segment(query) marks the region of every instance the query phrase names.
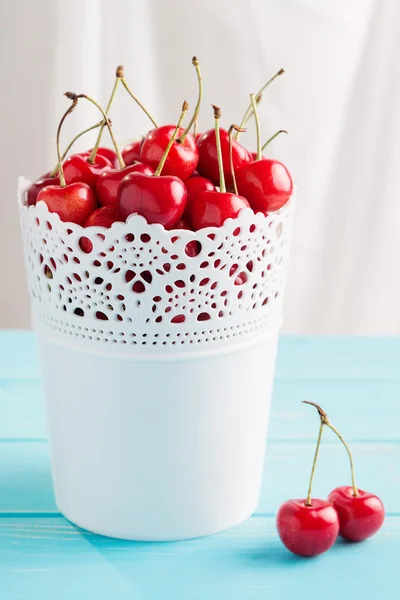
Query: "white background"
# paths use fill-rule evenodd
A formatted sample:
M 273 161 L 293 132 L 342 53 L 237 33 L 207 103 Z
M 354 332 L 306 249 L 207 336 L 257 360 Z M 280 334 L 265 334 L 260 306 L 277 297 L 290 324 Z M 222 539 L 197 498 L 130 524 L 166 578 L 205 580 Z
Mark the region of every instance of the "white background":
M 225 126 L 240 120 L 248 101 L 248 94 L 255 91 L 282 66 L 287 72 L 266 92 L 260 109 L 264 139 L 280 127 L 290 130 L 290 136 L 280 136 L 270 148 L 270 154 L 288 164 L 298 188 L 298 204 L 286 300 L 285 325 L 286 332 L 391 334 L 400 332 L 400 288 L 398 263 L 400 256 L 400 198 L 398 180 L 400 169 L 400 3 L 396 0 L 118 0 L 14 0 L 10 2 L 1 1 L 1 112 L 0 327 L 29 327 L 29 314 L 15 197 L 17 175 L 35 178 L 55 165 L 55 133 L 58 121 L 68 102 L 62 95 L 66 90 L 89 93 L 105 104 L 112 87 L 115 67 L 123 62 L 129 84 L 160 122 L 175 122 L 184 98 L 194 107 L 196 96 L 196 81 L 190 57 L 195 54 L 200 59 L 205 85 L 205 95 L 200 128 L 212 126 L 211 102 L 221 105 Z M 118 140 L 124 143 L 146 131 L 150 125 L 122 89 L 111 115 Z M 84 101 L 64 128 L 63 141 L 100 118 Z M 250 131 L 241 139 L 253 147 L 254 135 Z M 89 138 L 80 148 L 91 146 Z

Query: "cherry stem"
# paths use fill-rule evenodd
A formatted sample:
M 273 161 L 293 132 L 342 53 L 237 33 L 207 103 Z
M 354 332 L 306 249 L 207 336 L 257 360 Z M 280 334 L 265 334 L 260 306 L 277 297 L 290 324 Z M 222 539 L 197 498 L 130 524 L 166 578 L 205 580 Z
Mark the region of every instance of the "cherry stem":
M 254 115 L 253 108 L 251 105 L 251 110 L 247 116 L 244 120 L 243 126 L 247 125 L 248 120 Z M 256 95 L 256 101 L 257 105 L 261 102 L 262 98 L 262 94 L 260 93 Z
M 193 126 L 193 135 L 194 139 L 196 139 L 198 124 L 198 114 L 194 121 Z
M 62 154 L 62 162 L 65 159 L 69 151 L 74 144 L 80 137 L 93 130 L 101 126 L 104 122 L 104 120 L 103 120 L 98 123 L 82 131 L 74 137 Z M 50 177 L 54 177 L 57 173 L 58 171 L 58 162 L 57 164 L 50 174 Z
M 317 443 L 310 477 L 309 484 L 306 501 L 306 506 L 312 506 L 311 497 L 312 499 L 312 486 L 316 467 L 322 436 L 324 425 L 325 424 L 321 421 Z
M 139 106 L 145 113 L 147 116 L 152 122 L 154 126 L 154 127 L 158 127 L 157 123 L 149 112 L 145 107 L 133 93 L 128 86 L 124 77 L 121 77 L 121 81 L 126 90 L 132 98 Z
M 115 80 L 112 92 L 108 103 L 105 112 L 107 116 L 109 112 L 115 97 L 116 92 L 120 81 L 124 73 L 124 69 L 122 65 L 119 65 L 116 70 Z M 101 127 L 95 144 L 88 158 L 88 163 L 94 164 L 95 160 L 101 140 L 104 128 L 106 126 L 106 122 L 104 121 Z
M 185 139 L 191 128 L 198 118 L 201 104 L 203 91 L 201 71 L 200 70 L 198 59 L 194 56 L 192 59 L 192 63 L 196 70 L 198 81 L 198 98 L 197 103 L 195 107 L 193 115 L 184 131 L 178 139 L 177 142 L 182 144 Z
M 99 109 L 103 116 L 107 126 L 110 136 L 111 137 L 121 170 L 125 168 L 125 163 L 120 152 L 117 144 L 112 130 L 110 121 L 101 106 L 92 98 L 85 94 L 79 94 L 77 95 L 71 92 L 66 92 L 65 95 L 69 98 L 73 100 L 74 98 L 78 99 L 83 98 L 87 100 L 93 104 Z
M 261 159 L 262 154 L 261 143 L 261 134 L 259 117 L 255 98 L 254 94 L 251 94 L 250 96 L 254 114 L 256 128 L 257 138 L 257 150 L 256 159 L 257 161 Z
M 75 96 L 70 98 L 72 101 L 71 105 L 62 117 L 58 126 L 56 138 L 56 142 L 58 162 L 58 170 L 60 181 L 60 186 L 65 188 L 66 183 L 63 170 L 61 154 L 60 149 L 60 134 L 62 126 L 66 118 L 75 108 L 78 102 L 78 98 Z
M 327 415 L 319 405 L 315 403 L 308 401 L 304 401 L 302 402 L 315 407 L 319 414 L 321 421 L 321 425 L 324 425 L 331 429 L 338 437 L 345 447 L 349 458 L 351 471 L 351 478 L 352 482 L 353 494 L 355 497 L 359 497 L 359 492 L 355 482 L 355 474 L 353 458 L 349 447 L 339 432 L 330 422 Z
M 269 79 L 259 91 L 256 95 L 256 98 L 260 97 L 260 101 L 263 92 L 276 78 L 284 73 L 284 69 L 280 69 L 273 77 Z M 240 127 L 243 128 L 247 121 L 250 116 L 252 109 L 252 104 L 250 104 L 247 109 L 245 114 L 241 122 Z M 239 138 L 240 132 L 237 132 L 236 136 L 235 136 L 237 141 Z
M 284 130 L 279 130 L 266 141 L 263 145 L 261 149 L 262 151 L 278 136 L 283 133 L 288 134 L 288 131 Z
M 238 195 L 238 191 L 237 186 L 234 166 L 233 162 L 232 143 L 232 137 L 233 131 L 237 131 L 239 130 L 243 132 L 247 130 L 241 128 L 240 129 L 238 125 L 232 124 L 229 129 L 228 131 L 229 139 L 229 151 L 230 167 L 232 175 L 233 185 L 235 194 Z
M 161 159 L 155 172 L 154 171 L 154 176 L 160 176 L 168 155 L 171 148 L 176 138 L 178 132 L 180 128 L 182 122 L 188 109 L 188 104 L 185 100 L 182 105 L 182 111 L 178 122 L 167 146 Z
M 216 141 L 216 145 L 218 161 L 219 172 L 220 186 L 220 192 L 226 192 L 226 187 L 224 173 L 222 153 L 220 135 L 219 121 L 221 117 L 221 111 L 219 107 L 215 105 L 212 105 L 214 111 L 215 127 Z
M 351 476 L 353 492 L 354 497 L 358 497 L 359 496 L 359 492 L 355 482 L 355 478 L 354 465 L 353 458 L 349 447 L 342 436 L 341 435 L 335 427 L 329 422 L 325 424 L 328 427 L 334 432 L 343 444 L 345 447 L 349 458 L 351 471 Z

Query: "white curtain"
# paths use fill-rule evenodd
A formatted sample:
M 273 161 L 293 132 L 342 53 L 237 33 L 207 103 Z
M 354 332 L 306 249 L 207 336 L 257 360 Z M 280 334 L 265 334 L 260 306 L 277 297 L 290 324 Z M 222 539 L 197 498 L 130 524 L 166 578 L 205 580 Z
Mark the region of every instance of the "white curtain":
M 28 312 L 14 195 L 16 176 L 23 173 L 33 178 L 52 167 L 55 161 L 54 139 L 57 122 L 67 105 L 63 91 L 86 92 L 105 104 L 112 87 L 115 67 L 123 62 L 129 84 L 160 122 L 175 122 L 184 98 L 193 106 L 196 98 L 196 81 L 190 57 L 199 56 L 206 90 L 199 127 L 212 126 L 210 103 L 220 104 L 226 125 L 239 121 L 248 102 L 248 94 L 255 91 L 281 66 L 287 71 L 265 94 L 260 110 L 264 139 L 281 127 L 290 130 L 290 137 L 279 137 L 270 148 L 270 154 L 288 164 L 298 188 L 298 201 L 285 312 L 285 331 L 300 333 L 354 333 L 383 334 L 400 333 L 400 284 L 398 278 L 400 204 L 397 179 L 400 168 L 400 86 L 397 70 L 400 56 L 400 3 L 396 0 L 173 0 L 68 0 L 16 1 L 2 5 L 2 64 L 3 82 L 2 105 L 4 185 L 0 227 L 0 257 L 3 279 L 0 307 L 0 326 L 27 326 Z M 118 139 L 123 143 L 147 131 L 150 123 L 122 89 L 111 115 Z M 94 108 L 83 103 L 65 125 L 64 139 L 99 119 Z M 242 140 L 253 147 L 255 137 L 251 125 Z

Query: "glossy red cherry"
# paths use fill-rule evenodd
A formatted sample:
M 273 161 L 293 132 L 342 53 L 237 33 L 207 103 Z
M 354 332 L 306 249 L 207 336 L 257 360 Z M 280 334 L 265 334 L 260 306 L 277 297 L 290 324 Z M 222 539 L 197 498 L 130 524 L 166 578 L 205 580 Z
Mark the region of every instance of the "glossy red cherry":
M 120 183 L 118 194 L 118 205 L 122 216 L 125 220 L 130 215 L 136 213 L 145 217 L 148 223 L 160 223 L 167 229 L 172 228 L 178 222 L 182 215 L 186 205 L 187 193 L 184 183 L 178 177 L 170 176 L 150 176 L 139 173 L 130 173 Z
M 183 180 L 188 179 L 196 169 L 198 161 L 198 152 L 196 144 L 192 135 L 188 133 L 182 142 L 174 141 L 163 168 L 163 175 L 173 175 Z M 165 125 L 152 130 L 145 138 L 140 153 L 140 161 L 149 165 L 155 169 L 159 163 L 175 129 L 175 125 Z M 181 127 L 178 131 L 177 136 L 183 135 L 185 130 Z
M 215 134 L 219 179 L 219 183 L 220 191 L 205 191 L 200 193 L 193 203 L 191 210 L 191 222 L 195 230 L 201 229 L 207 227 L 221 227 L 228 218 L 236 218 L 243 208 L 250 207 L 246 199 L 233 193 L 226 191 L 223 155 L 220 137 L 220 131 L 219 122 L 221 115 L 221 109 L 213 104 L 215 126 Z M 229 138 L 228 141 L 228 163 L 230 154 L 229 151 Z
M 261 144 L 260 123 L 257 108 L 256 97 L 251 93 L 251 104 L 253 111 L 257 134 L 257 148 L 256 159 L 248 164 L 242 166 L 236 172 L 236 180 L 238 192 L 246 197 L 254 211 L 266 214 L 280 209 L 287 203 L 291 196 L 293 189 L 292 179 L 286 167 L 281 163 L 275 160 L 261 158 L 263 149 L 278 135 L 284 131 L 280 130 L 271 137 L 262 148 Z
M 127 166 L 134 164 L 136 162 L 140 162 L 140 151 L 144 138 L 140 138 L 142 139 L 135 140 L 130 143 L 123 148 L 121 152 L 124 161 Z
M 119 164 L 118 162 L 118 158 L 116 153 L 113 149 L 106 147 L 102 147 L 100 146 L 97 150 L 97 155 L 100 155 L 108 159 L 113 167 L 118 168 Z M 89 155 L 92 150 L 93 149 L 89 150 Z
M 40 191 L 37 198 L 37 202 L 41 201 L 45 202 L 50 212 L 56 212 L 62 221 L 75 223 L 81 225 L 83 225 L 89 216 L 95 209 L 97 205 L 96 197 L 92 189 L 85 183 L 76 182 L 65 186 L 52 185 L 44 188 Z
M 175 223 L 172 229 L 193 230 L 192 229 L 188 221 L 186 221 L 183 217 L 176 223 Z
M 91 164 L 88 160 L 89 153 L 71 155 L 63 164 L 64 174 L 67 183 L 71 183 L 78 182 L 85 183 L 95 190 L 97 180 L 100 174 L 106 170 L 110 170 L 113 166 L 107 158 L 99 154 L 96 155 L 94 164 Z
M 340 486 L 335 489 L 329 494 L 328 501 L 333 505 L 339 516 L 340 528 L 339 535 L 349 541 L 358 542 L 362 541 L 374 535 L 381 527 L 384 521 L 385 511 L 382 501 L 375 495 L 358 489 L 358 496 L 355 496 L 352 486 Z
M 71 96 L 72 102 L 70 106 L 64 114 L 58 126 L 56 140 L 60 185 L 52 185 L 42 188 L 37 197 L 37 202 L 44 201 L 47 206 L 49 211 L 57 213 L 62 221 L 67 222 L 71 222 L 82 225 L 97 206 L 97 202 L 96 197 L 92 189 L 86 183 L 76 182 L 66 185 L 62 164 L 60 149 L 60 132 L 65 119 L 74 109 L 78 102 L 78 98 L 75 94 Z
M 243 166 L 236 171 L 236 180 L 239 193 L 247 198 L 252 208 L 256 212 L 262 212 L 266 214 L 281 209 L 289 200 L 293 191 L 293 183 L 289 172 L 283 164 L 275 160 L 269 159 L 262 159 Z
M 118 207 L 114 206 L 105 206 L 97 209 L 92 213 L 84 223 L 84 227 L 99 226 L 109 229 L 114 222 L 122 222 L 123 220 L 119 212 Z M 80 248 L 86 253 L 90 253 L 93 249 L 93 242 L 88 238 L 84 236 L 79 239 Z
M 209 180 L 203 177 L 199 176 L 193 176 L 185 181 L 186 188 L 188 193 L 187 202 L 185 213 L 186 218 L 191 222 L 191 213 L 193 204 L 200 194 L 205 191 L 215 191 L 215 187 L 213 183 Z
M 100 226 L 108 228 L 115 222 L 122 222 L 123 220 L 121 215 L 117 206 L 103 206 L 93 211 L 92 213 L 84 223 L 84 227 L 96 226 Z
M 277 515 L 277 528 L 279 536 L 281 540 L 288 550 L 299 556 L 310 557 L 323 553 L 330 549 L 336 540 L 339 532 L 339 521 L 337 513 L 331 504 L 326 501 L 319 499 L 311 499 L 311 506 L 308 506 L 305 499 L 294 499 L 285 502 L 280 508 Z
M 113 169 L 105 171 L 98 177 L 96 184 L 96 192 L 100 205 L 105 206 L 116 206 L 118 199 L 118 190 L 120 183 L 125 176 L 132 172 L 141 173 L 147 175 L 152 175 L 154 172 L 152 168 L 141 163 L 136 163 L 121 169 Z
M 179 121 L 172 134 L 154 174 L 150 176 L 139 173 L 129 173 L 121 182 L 118 193 L 118 205 L 122 216 L 125 220 L 129 215 L 136 213 L 145 217 L 149 223 L 160 223 L 167 229 L 172 228 L 181 218 L 185 208 L 187 199 L 187 193 L 185 185 L 179 177 L 168 175 L 161 175 L 168 159 L 169 153 L 173 147 L 183 119 L 189 106 L 185 100 L 182 107 L 182 111 Z
M 212 181 L 215 185 L 219 185 L 219 179 L 218 160 L 216 143 L 215 130 L 211 129 L 203 134 L 197 143 L 199 154 L 199 159 L 197 169 L 200 174 Z M 229 135 L 228 131 L 224 129 L 220 129 L 220 133 L 222 156 L 224 167 L 225 184 L 229 187 L 233 184 L 233 179 L 230 165 L 229 146 Z M 251 162 L 251 156 L 247 149 L 242 146 L 238 141 L 232 140 L 232 156 L 234 168 L 236 172 L 244 165 Z
M 50 171 L 31 184 L 27 191 L 26 201 L 28 206 L 35 205 L 37 201 L 37 197 L 40 190 L 47 186 L 52 185 L 60 185 L 60 180 L 58 174 L 52 177 Z
M 256 161 L 257 159 L 257 152 L 252 152 L 250 153 L 253 161 Z M 268 157 L 262 156 L 261 159 L 265 159 Z
M 198 230 L 207 227 L 222 227 L 227 218 L 236 218 L 242 209 L 249 207 L 249 203 L 245 198 L 229 192 L 205 191 L 198 197 L 193 205 L 191 213 L 191 221 L 195 230 Z

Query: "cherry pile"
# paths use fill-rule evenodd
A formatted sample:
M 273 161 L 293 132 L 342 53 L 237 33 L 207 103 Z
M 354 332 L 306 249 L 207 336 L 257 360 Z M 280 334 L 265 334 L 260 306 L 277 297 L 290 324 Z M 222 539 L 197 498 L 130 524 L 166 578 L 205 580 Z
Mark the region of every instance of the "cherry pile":
M 207 227 L 221 227 L 227 218 L 236 218 L 242 209 L 248 207 L 265 214 L 278 210 L 289 201 L 293 188 L 290 174 L 282 163 L 262 156 L 263 149 L 282 131 L 278 132 L 262 146 L 257 105 L 262 100 L 262 92 L 275 78 L 283 73 L 282 69 L 267 82 L 256 96 L 251 94 L 251 102 L 240 125 L 233 125 L 227 130 L 220 127 L 221 109 L 213 105 L 215 127 L 201 134 L 196 132 L 202 97 L 202 79 L 198 60 L 195 56 L 192 60 L 198 81 L 198 100 L 193 114 L 186 127 L 182 125 L 189 106 L 185 101 L 177 125 L 158 125 L 152 116 L 133 93 L 126 82 L 122 65 L 117 68 L 112 94 L 105 110 L 94 100 L 85 94 L 65 93 L 72 103 L 61 119 L 57 132 L 57 166 L 33 183 L 27 191 L 27 205 L 34 205 L 40 201 L 45 202 L 49 211 L 57 213 L 62 221 L 75 223 L 85 227 L 97 226 L 110 227 L 114 222 L 125 221 L 131 214 L 138 214 L 146 218 L 147 222 L 161 224 L 167 229 L 182 229 L 197 230 Z M 151 120 L 153 127 L 147 134 L 129 144 L 120 152 L 114 137 L 108 114 L 120 83 Z M 75 108 L 81 99 L 92 102 L 102 114 L 102 120 L 76 136 L 62 155 L 60 151 L 60 132 L 65 119 Z M 254 118 L 257 131 L 257 152 L 251 153 L 238 141 L 250 116 Z M 69 155 L 70 148 L 79 137 L 99 127 L 97 141 L 91 150 Z M 108 129 L 114 149 L 100 146 L 104 128 Z
M 303 401 L 317 408 L 320 418 L 320 429 L 311 474 L 308 492 L 306 499 L 292 499 L 283 503 L 279 509 L 277 516 L 277 529 L 281 540 L 288 550 L 300 556 L 309 557 L 323 553 L 331 548 L 339 535 L 350 542 L 360 542 L 374 535 L 382 526 L 384 519 L 384 506 L 378 496 L 359 489 L 355 483 L 354 467 L 352 455 L 347 444 L 339 432 L 330 422 L 326 414 L 320 406 L 312 402 Z M 330 493 L 327 500 L 312 498 L 312 484 L 321 440 L 324 427 L 330 428 L 339 438 L 344 445 L 349 457 L 351 469 L 352 486 L 339 486 Z

